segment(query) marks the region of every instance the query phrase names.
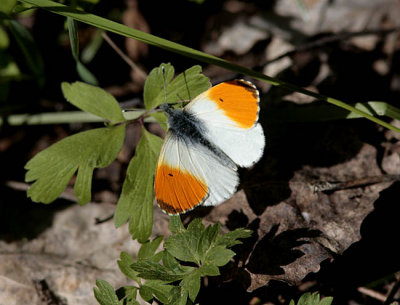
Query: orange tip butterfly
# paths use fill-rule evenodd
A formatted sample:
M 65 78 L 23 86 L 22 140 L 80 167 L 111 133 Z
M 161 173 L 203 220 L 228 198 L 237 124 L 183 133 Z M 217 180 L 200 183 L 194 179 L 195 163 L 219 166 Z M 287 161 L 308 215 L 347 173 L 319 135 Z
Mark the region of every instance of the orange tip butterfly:
M 182 109 L 174 109 L 165 102 L 160 108 L 167 114 L 169 127 L 158 160 L 154 186 L 156 200 L 161 209 L 168 214 L 173 215 L 184 213 L 199 205 L 211 206 L 218 205 L 233 196 L 239 183 L 238 167 L 249 167 L 256 163 L 262 156 L 265 144 L 263 129 L 258 122 L 259 106 L 259 92 L 253 84 L 244 80 L 236 80 L 221 83 L 200 94 Z

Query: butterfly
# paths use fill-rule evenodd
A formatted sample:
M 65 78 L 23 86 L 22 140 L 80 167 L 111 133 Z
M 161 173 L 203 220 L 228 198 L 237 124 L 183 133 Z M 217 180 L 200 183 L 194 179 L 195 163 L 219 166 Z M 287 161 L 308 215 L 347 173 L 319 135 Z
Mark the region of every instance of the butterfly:
M 251 167 L 262 157 L 265 144 L 265 139 L 262 127 L 258 122 L 259 112 L 259 92 L 253 84 L 244 80 L 234 80 L 215 85 L 195 98 L 184 107 L 176 109 L 165 102 L 161 107 L 168 117 L 168 129 L 159 155 L 154 183 L 154 187 L 156 200 L 161 209 L 168 214 L 173 215 L 181 214 L 191 210 L 199 205 L 212 206 L 218 205 L 233 196 L 237 189 L 239 182 L 238 167 Z

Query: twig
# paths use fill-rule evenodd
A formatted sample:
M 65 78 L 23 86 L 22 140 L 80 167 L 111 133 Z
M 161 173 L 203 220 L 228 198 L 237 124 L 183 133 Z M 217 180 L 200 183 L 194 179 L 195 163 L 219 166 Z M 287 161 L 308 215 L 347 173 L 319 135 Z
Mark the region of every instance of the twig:
M 330 43 L 347 40 L 355 37 L 371 35 L 386 35 L 390 34 L 394 32 L 400 31 L 400 27 L 395 27 L 391 29 L 376 29 L 368 30 L 357 32 L 344 33 L 340 33 L 323 37 L 315 41 L 310 42 L 302 45 L 296 46 L 295 49 L 291 50 L 280 55 L 270 60 L 265 63 L 267 65 L 274 62 L 279 60 L 285 57 L 293 55 L 299 52 L 302 52 L 324 46 Z
M 397 280 L 397 281 L 392 288 L 389 293 L 386 299 L 383 304 L 383 305 L 387 305 L 391 304 L 394 300 L 394 298 L 396 294 L 400 289 L 400 280 Z
M 310 183 L 310 187 L 314 193 L 328 191 L 333 191 L 347 189 L 360 187 L 364 187 L 375 184 L 385 182 L 389 182 L 396 181 L 400 180 L 400 175 L 383 175 L 381 176 L 374 176 L 357 179 L 348 181 L 340 182 L 318 181 L 319 182 Z
M 386 300 L 386 296 L 381 293 L 378 292 L 368 288 L 364 287 L 358 287 L 357 290 L 361 293 L 366 295 L 383 302 Z
M 103 218 L 100 218 L 96 217 L 95 220 L 95 225 L 101 224 L 106 222 L 110 220 L 114 217 L 114 213 L 112 213 L 112 214 Z
M 136 70 L 141 78 L 146 80 L 147 74 L 137 65 L 120 49 L 111 39 L 107 34 L 108 33 L 103 32 L 102 35 L 102 36 L 104 39 L 116 52 L 131 68 L 132 70 Z
M 8 181 L 4 184 L 9 187 L 15 190 L 22 191 L 28 191 L 30 185 L 26 183 L 15 181 Z M 67 187 L 65 191 L 60 194 L 58 198 L 60 199 L 64 199 L 73 202 L 78 202 L 78 200 L 76 196 L 72 194 L 71 193 L 72 189 Z

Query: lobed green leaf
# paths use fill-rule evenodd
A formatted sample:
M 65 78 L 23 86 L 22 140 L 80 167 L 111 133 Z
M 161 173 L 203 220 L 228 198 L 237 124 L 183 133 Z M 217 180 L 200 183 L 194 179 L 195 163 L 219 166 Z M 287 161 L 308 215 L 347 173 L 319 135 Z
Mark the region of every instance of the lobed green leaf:
M 65 138 L 35 155 L 24 167 L 28 170 L 24 181 L 29 182 L 35 181 L 28 190 L 28 195 L 33 201 L 38 202 L 49 203 L 55 200 L 65 188 L 75 172 L 78 171 L 77 178 L 75 184 L 75 193 L 78 199 L 78 204 L 85 204 L 90 201 L 91 195 L 91 179 L 94 168 L 102 168 L 108 166 L 117 156 L 122 146 L 125 135 L 125 125 L 104 128 L 99 128 L 79 133 Z
M 116 208 L 114 218 L 115 226 L 118 227 L 125 223 L 130 217 L 130 231 L 133 239 L 137 238 L 141 242 L 145 242 L 149 237 L 152 231 L 153 211 L 153 179 L 156 168 L 157 159 L 162 143 L 161 138 L 151 134 L 142 128 L 142 136 L 137 146 L 135 155 L 130 162 L 127 170 L 127 174 L 123 186 L 122 192 Z
M 140 250 L 139 248 L 138 256 L 138 260 L 149 259 L 154 256 L 155 252 L 161 243 L 164 237 L 160 236 L 151 241 L 148 241 L 142 244 Z
M 98 287 L 94 287 L 94 295 L 97 301 L 102 305 L 119 305 L 119 301 L 117 296 L 112 286 L 107 282 L 103 280 L 98 279 L 97 281 L 96 279 L 96 286 Z
M 146 80 L 144 88 L 144 102 L 147 109 L 152 109 L 165 102 L 165 92 L 167 95 L 167 103 L 173 103 L 191 100 L 198 95 L 206 90 L 210 87 L 210 83 L 207 77 L 201 74 L 201 67 L 197 65 L 190 68 L 185 71 L 172 80 L 174 73 L 174 68 L 169 64 L 161 64 L 160 67 L 153 69 Z M 166 88 L 164 87 L 163 72 L 164 67 L 165 81 Z
M 252 231 L 244 228 L 239 228 L 232 231 L 231 231 L 219 237 L 217 241 L 216 240 L 216 245 L 220 245 L 222 246 L 229 247 L 228 248 L 238 244 L 239 244 L 243 243 L 237 239 L 242 239 L 250 237 L 252 235 Z
M 181 220 L 180 215 L 173 215 L 175 216 L 170 216 L 169 221 L 169 228 L 172 234 L 182 233 L 185 232 L 185 229 L 183 225 Z
M 193 267 L 188 267 L 188 271 L 179 273 L 156 262 L 149 260 L 142 260 L 132 264 L 132 268 L 139 273 L 138 276 L 144 279 L 149 280 L 159 280 L 165 283 L 172 282 L 180 280 L 186 276 L 190 271 L 194 269 Z
M 141 287 L 143 288 L 144 287 L 148 288 L 155 297 L 164 304 L 166 304 L 171 301 L 171 291 L 176 288 L 174 287 L 176 286 L 165 284 L 164 282 L 156 280 L 147 280 L 145 284 Z
M 180 286 L 186 291 L 188 292 L 188 295 L 191 301 L 194 302 L 197 296 L 200 289 L 201 279 L 201 273 L 199 269 L 195 269 L 182 280 L 179 285 Z
M 228 249 L 227 249 L 223 246 L 217 246 L 210 248 L 207 252 L 206 256 L 204 260 L 204 264 L 218 266 L 222 266 L 226 265 L 235 254 L 232 250 Z
M 124 275 L 133 280 L 137 282 L 138 283 L 142 283 L 137 275 L 138 273 L 134 270 L 133 270 L 131 266 L 134 262 L 134 260 L 129 254 L 125 252 L 121 252 L 120 256 L 120 260 L 117 261 L 119 268 Z
M 125 120 L 120 107 L 118 103 L 113 96 L 101 88 L 80 82 L 69 83 L 63 82 L 61 86 L 64 96 L 70 103 L 84 111 L 91 113 L 107 120 L 112 124 L 115 124 L 126 121 Z
M 121 303 L 124 305 L 140 305 L 140 303 L 136 300 L 138 289 L 137 287 L 131 286 L 124 286 L 117 290 L 117 295 L 121 299 L 120 301 L 120 305 Z M 122 294 L 122 296 L 119 295 Z

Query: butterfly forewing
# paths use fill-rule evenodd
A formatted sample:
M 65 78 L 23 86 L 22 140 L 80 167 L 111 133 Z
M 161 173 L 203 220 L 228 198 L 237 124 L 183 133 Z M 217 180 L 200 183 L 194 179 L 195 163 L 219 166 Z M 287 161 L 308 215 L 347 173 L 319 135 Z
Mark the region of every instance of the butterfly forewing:
M 188 143 L 175 137 L 172 133 L 168 132 L 160 154 L 155 180 L 155 193 L 158 204 L 164 211 L 171 215 L 183 213 L 192 209 L 199 204 L 210 205 L 215 205 L 224 201 L 232 196 L 236 190 L 239 181 L 237 173 L 233 166 L 229 167 L 223 164 L 219 158 L 207 149 L 208 148 L 198 143 Z
M 261 126 L 258 122 L 259 104 L 259 95 L 257 90 L 254 85 L 249 82 L 242 80 L 234 80 L 236 81 L 222 83 L 215 86 L 201 94 L 185 107 L 184 111 L 188 112 L 201 122 L 205 128 L 204 132 L 206 138 L 220 149 L 239 166 L 244 167 L 249 167 L 258 161 L 262 156 L 265 144 L 265 137 Z

